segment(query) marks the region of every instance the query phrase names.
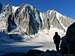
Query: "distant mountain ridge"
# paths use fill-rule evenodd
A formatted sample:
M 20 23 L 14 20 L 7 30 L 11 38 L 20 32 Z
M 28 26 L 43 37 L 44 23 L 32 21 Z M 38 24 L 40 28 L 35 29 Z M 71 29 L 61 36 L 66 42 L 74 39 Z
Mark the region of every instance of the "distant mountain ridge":
M 9 32 L 7 33 L 12 32 L 18 32 L 22 34 L 28 34 L 29 35 L 37 33 L 39 30 L 48 29 L 50 30 L 51 27 L 60 29 L 64 31 L 66 31 L 66 28 L 71 24 L 74 22 L 75 22 L 75 21 L 70 18 L 71 17 L 64 16 L 55 10 L 49 10 L 46 12 L 41 12 L 31 5 L 29 4 L 27 4 L 16 7 L 8 4 L 9 5 L 6 5 L 2 11 L 2 13 L 0 13 L 0 25 L 1 23 L 0 27 L 0 31 Z

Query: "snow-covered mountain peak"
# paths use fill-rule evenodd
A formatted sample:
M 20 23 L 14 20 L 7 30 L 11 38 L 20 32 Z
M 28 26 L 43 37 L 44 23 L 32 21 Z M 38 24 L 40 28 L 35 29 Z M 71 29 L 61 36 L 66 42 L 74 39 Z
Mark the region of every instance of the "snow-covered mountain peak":
M 48 10 L 47 13 L 49 14 L 53 14 L 53 12 L 56 16 L 58 20 L 60 17 L 64 17 L 62 14 L 57 11 L 53 9 L 52 10 Z
M 18 26 L 18 31 L 23 32 L 21 33 L 33 34 L 37 33 L 39 30 L 48 29 L 50 29 L 51 25 L 54 27 L 59 28 L 57 29 L 65 30 L 65 25 L 66 27 L 69 26 L 73 21 L 70 19 L 69 21 L 68 17 L 62 15 L 62 14 L 55 10 L 49 10 L 46 12 L 41 12 L 33 6 L 29 4 L 23 4 L 20 6 L 14 6 L 7 4 L 9 5 L 6 5 L 2 13 L 0 14 L 0 18 L 7 19 L 5 20 L 6 22 L 6 27 L 8 27 L 9 24 L 10 26 L 9 27 L 11 32 L 11 29 L 15 29 L 15 32 Z M 9 23 L 8 21 L 9 18 Z M 6 29 L 7 32 L 7 28 Z M 13 26 L 15 27 L 12 27 Z
M 34 9 L 34 7 L 33 6 L 29 4 L 25 4 L 24 6 L 27 7 L 31 7 L 29 8 Z
M 20 6 L 18 6 L 12 6 L 12 10 L 14 14 L 15 12 L 19 7 Z
M 25 8 L 29 8 L 27 9 L 31 10 L 29 9 L 34 10 L 34 7 L 32 5 L 28 4 L 23 4 L 19 6 L 13 6 L 9 4 L 8 4 L 4 7 L 4 11 L 7 10 L 8 12 L 9 9 L 13 11 L 11 12 L 15 13 L 18 8 L 20 8 L 22 12 L 23 11 L 25 10 Z

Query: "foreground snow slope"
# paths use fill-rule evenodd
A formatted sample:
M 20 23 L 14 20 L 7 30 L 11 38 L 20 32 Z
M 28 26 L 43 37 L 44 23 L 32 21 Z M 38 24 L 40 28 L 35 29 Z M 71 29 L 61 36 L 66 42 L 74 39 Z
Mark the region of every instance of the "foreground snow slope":
M 63 36 L 64 34 L 62 33 L 65 33 L 61 30 L 59 30 L 55 28 L 51 28 L 51 30 L 49 31 L 46 29 L 42 30 L 44 31 L 40 31 L 36 34 L 35 35 L 35 36 L 32 35 L 33 38 L 27 41 L 21 42 L 15 42 L 8 44 L 4 44 L 0 45 L 0 55 L 5 54 L 3 53 L 16 52 L 26 52 L 31 49 L 36 49 L 40 50 L 45 51 L 48 49 L 51 50 L 55 50 L 55 46 L 53 42 L 53 37 L 55 32 L 57 31 L 59 34 L 59 35 Z

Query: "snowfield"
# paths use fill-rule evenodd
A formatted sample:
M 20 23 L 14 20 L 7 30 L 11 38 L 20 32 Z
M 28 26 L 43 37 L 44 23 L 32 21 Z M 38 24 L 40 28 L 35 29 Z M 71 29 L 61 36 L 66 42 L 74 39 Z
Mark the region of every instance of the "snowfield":
M 35 49 L 45 51 L 49 49 L 50 50 L 55 50 L 55 46 L 53 41 L 53 37 L 55 32 L 58 32 L 61 37 L 65 35 L 65 33 L 61 30 L 56 29 L 58 28 L 50 28 L 50 30 L 45 29 L 42 31 L 38 30 L 40 31 L 38 33 L 34 35 L 30 35 L 32 38 L 29 40 L 21 42 L 14 42 L 5 44 L 1 44 L 0 47 L 0 55 L 5 54 L 3 53 L 16 52 L 26 52 L 31 49 Z

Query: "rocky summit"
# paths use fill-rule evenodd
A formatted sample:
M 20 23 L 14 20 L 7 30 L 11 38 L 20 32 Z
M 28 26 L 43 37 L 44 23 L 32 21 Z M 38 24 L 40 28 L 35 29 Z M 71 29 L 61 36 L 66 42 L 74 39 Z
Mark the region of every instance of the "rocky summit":
M 48 29 L 49 31 L 51 27 L 60 29 L 64 31 L 66 31 L 66 28 L 75 21 L 69 17 L 65 16 L 64 16 L 60 13 L 53 9 L 54 10 L 49 10 L 45 12 L 41 12 L 37 9 L 31 5 L 29 4 L 25 4 L 18 6 L 13 6 L 9 4 L 5 6 L 2 10 L 0 14 L 0 30 L 1 32 L 14 33 L 16 32 L 17 33 L 30 35 L 33 34 L 38 33 L 39 30 Z

